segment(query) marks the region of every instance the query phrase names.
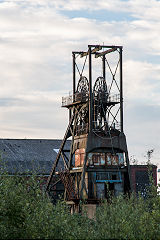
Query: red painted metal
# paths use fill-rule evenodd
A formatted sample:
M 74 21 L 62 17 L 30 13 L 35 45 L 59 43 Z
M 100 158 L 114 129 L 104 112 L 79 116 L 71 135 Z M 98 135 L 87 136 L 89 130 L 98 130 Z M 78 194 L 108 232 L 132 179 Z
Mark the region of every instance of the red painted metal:
M 131 175 L 132 190 L 135 192 L 136 192 L 136 183 L 137 185 L 136 178 L 136 173 L 137 171 L 144 172 L 145 170 L 145 172 L 147 171 L 148 173 L 149 169 L 147 165 L 130 165 Z M 157 184 L 157 166 L 153 165 L 151 165 L 152 170 L 152 174 L 154 182 L 155 187 Z

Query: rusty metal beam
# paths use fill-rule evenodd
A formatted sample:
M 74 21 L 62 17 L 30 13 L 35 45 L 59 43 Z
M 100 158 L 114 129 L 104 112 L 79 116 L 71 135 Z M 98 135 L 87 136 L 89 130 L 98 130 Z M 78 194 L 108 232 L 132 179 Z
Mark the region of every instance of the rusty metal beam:
M 110 49 L 115 48 L 120 49 L 123 47 L 121 46 L 107 45 L 89 45 L 87 46 L 93 48 L 93 47 L 98 49 L 98 47 L 101 51 L 102 48 L 112 48 Z M 81 51 L 72 51 L 72 54 L 76 54 L 77 55 L 78 54 L 80 55 L 83 54 L 81 55 L 86 54 L 84 55 L 85 57 L 87 52 Z M 91 52 L 93 53 L 97 52 L 95 51 Z
M 121 132 L 123 132 L 123 80 L 122 65 L 122 48 L 121 48 L 119 53 L 120 55 L 120 120 L 121 124 L 120 122 L 121 126 Z
M 115 48 L 112 48 L 103 52 L 97 53 L 95 53 L 95 58 L 97 58 L 101 56 L 103 56 L 109 53 L 113 52 L 117 50 L 116 46 Z
M 100 46 L 95 46 L 95 47 L 92 51 L 91 49 L 91 54 L 93 54 L 102 49 L 102 47 Z M 89 55 L 89 51 L 81 53 L 80 57 L 82 58 L 83 57 Z
M 106 48 L 120 48 L 118 49 L 122 48 L 122 46 L 108 45 L 89 45 L 87 46 L 92 48 L 93 47 L 101 46 L 99 47 Z
M 64 164 L 64 165 L 68 171 L 69 168 L 65 160 L 63 153 L 63 151 L 61 151 L 61 156 L 63 160 Z
M 103 77 L 105 80 L 106 76 L 106 72 L 105 59 L 105 55 L 103 55 L 102 63 L 103 65 Z
M 73 103 L 75 99 L 74 98 L 75 98 L 75 94 L 76 82 L 76 64 L 75 59 L 75 55 L 73 52 L 72 57 L 73 55 Z
M 69 158 L 68 157 L 65 153 L 65 150 L 62 151 L 64 157 L 65 157 L 68 162 L 69 162 Z M 70 151 L 69 149 L 68 152 Z
M 72 54 L 80 54 L 84 53 L 84 51 L 72 51 Z
M 89 132 L 93 131 L 92 130 L 93 122 L 93 103 L 92 88 L 92 58 L 91 53 L 91 49 L 90 47 L 88 51 L 89 53 Z

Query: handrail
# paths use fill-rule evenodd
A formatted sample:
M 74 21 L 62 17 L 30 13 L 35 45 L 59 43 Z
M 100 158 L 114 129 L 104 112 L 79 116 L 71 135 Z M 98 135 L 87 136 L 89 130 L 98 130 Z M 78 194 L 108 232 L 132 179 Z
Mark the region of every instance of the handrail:
M 81 91 L 83 92 L 78 92 L 73 95 L 65 96 L 67 97 L 62 97 L 62 107 L 78 102 L 87 102 L 89 99 L 88 94 L 89 93 Z M 120 94 L 115 94 L 108 96 L 106 92 L 104 95 L 103 91 L 102 93 L 99 93 L 96 97 L 95 95 L 95 100 L 102 100 L 103 102 L 114 103 L 119 103 L 120 101 Z
M 75 103 L 78 102 L 84 102 L 88 101 L 88 96 L 87 92 L 83 92 L 83 91 L 79 93 L 80 92 L 78 92 L 73 95 L 68 96 L 66 97 L 62 97 L 62 106 L 66 106 L 71 104 L 75 102 Z

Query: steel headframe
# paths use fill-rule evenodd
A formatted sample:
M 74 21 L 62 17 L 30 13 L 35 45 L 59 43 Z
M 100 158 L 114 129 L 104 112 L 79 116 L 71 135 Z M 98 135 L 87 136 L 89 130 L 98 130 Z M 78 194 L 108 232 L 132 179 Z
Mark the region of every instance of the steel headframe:
M 119 101 L 120 107 L 120 132 L 124 133 L 123 132 L 123 85 L 122 62 L 122 46 L 94 45 L 88 45 L 88 50 L 85 52 L 80 51 L 76 52 L 74 51 L 72 52 L 73 62 L 73 104 L 69 109 L 69 124 L 66 131 L 62 142 L 56 159 L 54 163 L 49 177 L 47 183 L 47 191 L 49 191 L 50 186 L 52 179 L 55 174 L 55 171 L 57 166 L 61 156 L 61 159 L 62 157 L 64 163 L 65 169 L 70 170 L 72 165 L 72 161 L 73 153 L 72 153 L 74 134 L 75 134 L 74 123 L 76 118 L 77 118 L 79 109 L 76 108 L 74 104 L 75 100 L 76 88 L 76 72 L 77 70 L 81 78 L 88 56 L 88 61 L 89 73 L 88 71 L 89 79 L 89 91 L 88 95 L 89 115 L 89 128 L 88 133 L 92 132 L 93 128 L 93 100 L 92 77 L 92 57 L 94 54 L 95 58 L 102 58 L 103 77 L 106 81 L 106 63 L 113 77 L 112 82 L 112 84 L 114 80 L 116 82 L 115 78 L 115 74 L 119 64 L 120 84 L 119 82 L 120 103 Z M 116 51 L 118 51 L 119 55 L 119 59 L 114 75 L 111 70 L 108 62 L 105 55 Z M 67 139 L 72 136 L 72 140 L 70 154 L 70 158 L 66 161 L 65 157 L 66 157 L 64 150 L 64 147 L 67 140 Z M 82 58 L 85 57 L 85 60 L 81 72 L 79 69 L 76 61 L 78 56 Z M 83 181 L 84 179 L 85 167 L 85 165 L 82 174 Z M 82 194 L 83 184 L 82 182 L 81 184 L 81 193 L 79 194 Z M 85 163 L 86 165 L 86 161 L 85 159 Z

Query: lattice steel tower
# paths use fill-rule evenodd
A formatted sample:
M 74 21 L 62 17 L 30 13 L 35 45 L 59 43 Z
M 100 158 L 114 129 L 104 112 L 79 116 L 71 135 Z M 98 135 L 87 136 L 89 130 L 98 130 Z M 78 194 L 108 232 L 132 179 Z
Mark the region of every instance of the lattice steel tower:
M 104 198 L 108 198 L 110 193 L 116 195 L 120 193 L 125 193 L 130 192 L 130 171 L 126 139 L 123 130 L 123 93 L 122 70 L 122 46 L 88 45 L 88 50 L 85 52 L 72 52 L 73 60 L 73 94 L 67 97 L 62 97 L 62 107 L 69 108 L 69 124 L 66 131 L 47 183 L 47 189 L 52 197 L 56 196 L 56 192 L 60 185 L 64 187 L 64 197 L 66 201 L 71 201 L 78 203 L 80 199 L 85 199 L 88 203 L 93 202 L 98 202 Z M 72 140 L 69 155 L 65 147 L 66 142 L 71 136 Z

